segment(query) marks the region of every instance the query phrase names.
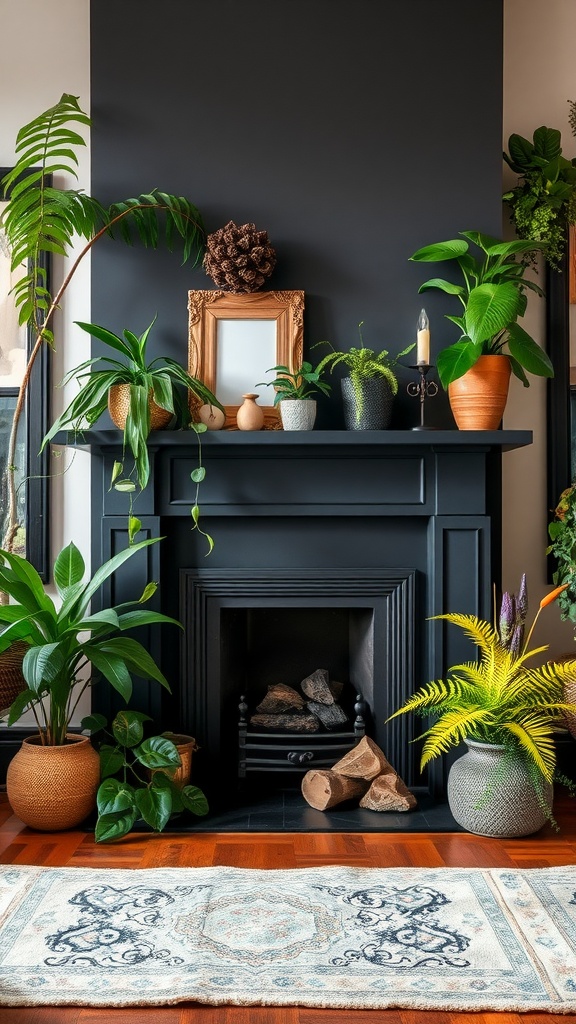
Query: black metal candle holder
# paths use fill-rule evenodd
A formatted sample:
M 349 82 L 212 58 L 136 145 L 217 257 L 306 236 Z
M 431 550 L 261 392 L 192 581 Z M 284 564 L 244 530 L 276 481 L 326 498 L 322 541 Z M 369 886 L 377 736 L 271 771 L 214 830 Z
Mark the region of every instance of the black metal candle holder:
M 425 430 L 436 429 L 425 424 L 425 402 L 426 398 L 433 397 L 437 395 L 439 389 L 437 384 L 433 381 L 427 379 L 428 372 L 433 368 L 431 364 L 423 363 L 418 363 L 409 367 L 419 372 L 420 378 L 418 382 L 412 381 L 407 386 L 407 393 L 412 397 L 418 397 L 420 401 L 420 423 L 412 428 L 414 430 Z

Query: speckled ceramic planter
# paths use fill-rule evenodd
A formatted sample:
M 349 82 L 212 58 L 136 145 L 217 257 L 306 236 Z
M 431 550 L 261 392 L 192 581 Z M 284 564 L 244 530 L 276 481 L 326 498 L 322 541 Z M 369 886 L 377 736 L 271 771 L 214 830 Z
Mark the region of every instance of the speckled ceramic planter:
M 282 425 L 284 430 L 310 430 L 313 428 L 316 416 L 317 406 L 316 400 L 312 399 L 285 399 L 279 403 Z

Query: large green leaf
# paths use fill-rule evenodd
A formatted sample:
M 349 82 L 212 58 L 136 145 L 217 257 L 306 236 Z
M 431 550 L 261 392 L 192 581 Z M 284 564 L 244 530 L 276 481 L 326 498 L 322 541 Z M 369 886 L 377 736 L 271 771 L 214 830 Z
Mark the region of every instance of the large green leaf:
M 460 239 L 452 239 L 444 242 L 436 243 L 426 246 L 418 250 L 409 258 L 411 261 L 424 262 L 438 262 L 453 259 L 463 255 L 468 251 L 468 243 Z
M 554 368 L 547 354 L 527 333 L 519 324 L 510 324 L 509 329 L 509 335 L 508 346 L 511 354 L 525 370 L 535 375 L 550 378 L 554 376 Z
M 101 778 L 105 779 L 116 774 L 124 766 L 124 757 L 123 753 L 117 746 L 113 746 L 109 744 L 103 744 L 99 750 Z
M 92 665 L 121 695 L 127 703 L 130 699 L 133 689 L 132 678 L 123 658 L 108 652 L 103 652 L 94 644 L 85 644 L 84 649 L 87 658 L 91 661 Z
M 66 661 L 62 646 L 58 641 L 40 646 L 30 646 L 25 655 L 22 666 L 23 675 L 30 688 L 37 693 L 46 687 L 53 687 L 59 676 L 64 670 Z M 73 681 L 69 675 L 66 681 L 66 690 L 69 691 Z
M 533 132 L 534 148 L 536 154 L 549 162 L 560 156 L 562 151 L 561 146 L 561 132 L 556 129 L 552 129 L 545 126 L 541 126 Z
M 135 344 L 129 337 L 124 340 L 107 329 L 99 325 L 85 322 L 75 321 L 76 325 L 111 348 L 119 352 L 129 362 L 131 359 L 138 367 L 141 364 L 140 351 L 137 340 Z
M 54 563 L 53 574 L 55 583 L 61 596 L 64 596 L 70 587 L 82 581 L 85 570 L 85 562 L 78 548 L 72 542 L 61 550 Z
M 148 546 L 159 542 L 163 538 L 157 537 L 139 542 L 119 552 L 97 569 L 89 583 L 84 587 L 81 595 L 70 610 L 75 616 L 82 614 L 92 597 L 109 577 L 120 568 L 123 563 Z
M 460 377 L 472 367 L 482 353 L 481 346 L 476 346 L 467 338 L 442 350 L 437 356 L 437 367 L 440 380 L 446 390 L 449 384 Z
M 36 569 L 24 558 L 5 550 L 0 549 L 0 558 L 10 565 L 10 570 L 2 568 L 2 588 L 19 603 L 25 606 L 31 611 L 38 609 L 54 610 L 54 604 L 45 592 L 44 585 Z M 12 580 L 12 590 L 7 586 Z
M 172 812 L 172 799 L 170 791 L 165 788 L 154 788 L 150 787 L 136 791 L 135 797 L 137 806 L 141 816 L 148 825 L 157 832 L 162 831 L 167 823 Z
M 170 689 L 168 682 L 156 663 L 146 649 L 139 642 L 132 638 L 122 636 L 120 637 L 112 637 L 85 645 L 86 654 L 96 665 L 100 671 L 105 672 L 106 660 L 120 660 L 126 665 L 128 669 L 147 679 L 153 679 L 161 683 L 166 689 Z
M 178 768 L 181 764 L 180 756 L 174 743 L 165 737 L 157 736 L 143 741 L 135 751 L 136 756 L 141 763 L 148 768 L 152 769 L 165 768 Z
M 142 741 L 143 735 L 143 722 L 151 720 L 147 714 L 128 710 L 118 712 L 112 724 L 112 728 L 113 734 L 116 740 L 120 745 L 130 748 L 137 746 Z
M 533 143 L 518 134 L 514 133 L 508 139 L 509 158 L 506 153 L 503 154 L 506 161 L 517 173 L 523 173 L 526 168 L 531 166 L 534 149 Z
M 466 332 L 475 344 L 491 339 L 510 324 L 518 314 L 519 297 L 518 288 L 510 282 L 505 282 L 501 284 L 488 283 L 480 285 L 473 289 L 470 294 L 465 314 Z
M 463 295 L 465 291 L 464 287 L 443 279 L 438 278 L 434 278 L 423 283 L 419 288 L 419 293 L 431 288 L 438 289 L 446 293 L 456 295 Z
M 135 808 L 135 792 L 133 787 L 129 784 L 123 781 L 112 778 L 106 778 L 100 785 L 97 792 L 97 809 L 100 814 L 112 812 L 122 811 Z
M 185 785 L 181 791 L 181 798 L 185 808 L 198 816 L 202 816 L 208 813 L 209 807 L 207 799 L 205 795 L 199 788 L 192 785 Z
M 107 812 L 98 817 L 95 829 L 95 838 L 96 842 L 110 842 L 121 838 L 129 832 L 137 819 L 138 810 L 125 809 L 127 810 Z

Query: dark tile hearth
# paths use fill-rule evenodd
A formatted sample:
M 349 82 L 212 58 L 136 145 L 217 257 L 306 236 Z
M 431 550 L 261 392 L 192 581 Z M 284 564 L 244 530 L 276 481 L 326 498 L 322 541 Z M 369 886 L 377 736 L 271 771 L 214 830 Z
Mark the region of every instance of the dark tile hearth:
M 428 794 L 418 795 L 418 808 L 405 813 L 375 812 L 354 806 L 343 806 L 324 812 L 316 810 L 308 805 L 297 788 L 286 788 L 267 794 L 246 794 L 236 797 L 227 808 L 213 807 L 205 818 L 182 817 L 173 821 L 167 829 L 170 831 L 215 832 L 395 832 L 442 832 L 463 831 L 452 816 L 446 803 L 435 803 Z

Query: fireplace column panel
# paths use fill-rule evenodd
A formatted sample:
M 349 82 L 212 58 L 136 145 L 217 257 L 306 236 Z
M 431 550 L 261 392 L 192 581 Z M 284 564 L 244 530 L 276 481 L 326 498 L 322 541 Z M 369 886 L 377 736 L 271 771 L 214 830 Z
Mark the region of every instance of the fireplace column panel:
M 206 477 L 199 494 L 203 521 L 216 544 L 208 559 L 203 538 L 190 530 L 190 507 L 195 489 L 188 474 L 197 463 L 196 437 L 184 432 L 157 432 L 151 436 L 152 481 L 134 508 L 149 534 L 166 538 L 154 547 L 153 576 L 149 566 L 127 564 L 118 575 L 118 593 L 140 594 L 144 577 L 159 581 L 155 607 L 186 622 L 181 650 L 166 627 L 150 632 L 150 643 L 172 685 L 173 697 L 160 694 L 155 684 L 136 689 L 136 705 L 153 715 L 155 729 L 176 727 L 201 732 L 203 748 L 197 757 L 198 766 L 215 764 L 229 740 L 222 732 L 220 708 L 211 681 L 202 707 L 199 678 L 217 679 L 227 648 L 216 650 L 211 639 L 224 611 L 237 630 L 253 595 L 235 592 L 214 596 L 218 578 L 264 587 L 268 604 L 273 580 L 291 578 L 292 595 L 281 594 L 280 607 L 308 599 L 298 588 L 316 582 L 315 603 L 349 608 L 350 636 L 372 629 L 376 654 L 374 676 L 386 680 L 385 688 L 362 694 L 370 704 L 373 735 L 390 743 L 409 776 L 420 750 L 418 743 L 405 753 L 408 716 L 384 727 L 384 718 L 409 690 L 444 674 L 450 664 L 473 655 L 473 648 L 445 623 L 426 621 L 431 615 L 454 610 L 490 615 L 492 582 L 500 584 L 500 460 L 508 450 L 532 443 L 530 431 L 405 431 L 211 432 L 202 436 Z M 102 528 L 94 531 L 93 565 L 98 564 L 126 540 L 126 496 L 107 489 L 111 467 L 120 449 L 117 431 L 87 431 L 83 439 L 93 452 L 93 518 Z M 427 780 L 413 778 L 415 784 L 430 784 L 435 793 L 443 792 L 443 767 L 435 762 Z M 379 579 L 380 595 L 338 593 L 338 586 L 349 587 L 355 579 L 366 588 Z M 354 641 L 351 667 L 361 673 L 367 650 Z M 103 699 L 95 687 L 95 710 Z M 237 709 L 240 692 L 232 695 Z

